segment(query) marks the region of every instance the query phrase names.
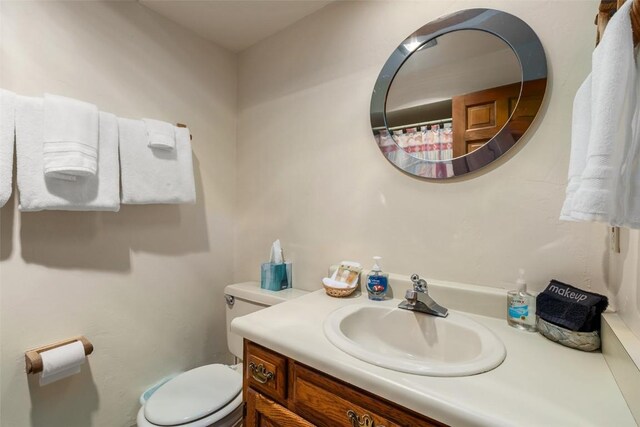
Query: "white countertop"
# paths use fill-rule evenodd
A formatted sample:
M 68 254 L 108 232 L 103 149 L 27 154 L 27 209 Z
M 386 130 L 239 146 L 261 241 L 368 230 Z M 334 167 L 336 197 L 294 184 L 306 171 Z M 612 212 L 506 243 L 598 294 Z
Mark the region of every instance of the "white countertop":
M 507 320 L 467 313 L 463 314 L 488 327 L 498 335 L 507 348 L 507 358 L 498 368 L 486 373 L 465 377 L 436 377 L 420 376 L 393 371 L 363 362 L 339 350 L 326 339 L 323 332 L 323 322 L 327 315 L 336 309 L 354 303 L 397 305 L 399 301 L 370 302 L 365 295 L 341 299 L 327 296 L 323 289 L 306 295 L 233 320 L 230 330 L 250 340 L 353 385 L 452 426 L 600 426 L 636 426 L 632 416 L 601 353 L 588 353 L 567 348 L 548 340 L 539 334 L 520 331 L 507 325 Z

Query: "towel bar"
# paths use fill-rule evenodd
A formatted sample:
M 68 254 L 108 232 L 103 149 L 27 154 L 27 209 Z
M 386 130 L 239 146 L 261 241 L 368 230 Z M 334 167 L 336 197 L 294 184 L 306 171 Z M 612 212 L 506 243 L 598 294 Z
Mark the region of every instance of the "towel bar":
M 187 126 L 186 124 L 178 123 L 177 122 L 176 126 L 182 128 L 186 128 Z M 190 135 L 190 140 L 194 139 L 193 138 L 191 134 Z
M 633 36 L 634 46 L 637 46 L 640 42 L 640 0 L 633 0 L 631 11 L 631 19 L 633 31 Z
M 28 374 L 35 374 L 43 371 L 43 362 L 40 353 L 72 343 L 76 341 L 80 341 L 84 348 L 86 356 L 92 353 L 94 348 L 92 343 L 84 336 L 78 336 L 76 337 L 60 341 L 36 348 L 29 350 L 25 352 L 26 372 Z

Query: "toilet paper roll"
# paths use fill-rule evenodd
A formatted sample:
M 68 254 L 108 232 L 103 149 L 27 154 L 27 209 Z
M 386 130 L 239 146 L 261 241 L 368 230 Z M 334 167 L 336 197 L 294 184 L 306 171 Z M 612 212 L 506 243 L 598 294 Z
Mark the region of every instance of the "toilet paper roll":
M 40 385 L 43 386 L 80 372 L 80 368 L 86 358 L 84 347 L 80 341 L 73 341 L 75 342 L 40 353 L 43 363 L 43 369 L 40 378 Z

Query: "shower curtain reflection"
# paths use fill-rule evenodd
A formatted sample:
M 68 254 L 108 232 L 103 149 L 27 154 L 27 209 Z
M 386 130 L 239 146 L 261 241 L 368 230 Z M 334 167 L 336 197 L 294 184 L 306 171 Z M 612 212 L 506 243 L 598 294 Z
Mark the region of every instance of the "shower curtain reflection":
M 448 123 L 394 130 L 392 135 L 386 130 L 381 130 L 376 136 L 377 141 L 380 148 L 387 158 L 402 169 L 412 169 L 414 174 L 428 178 L 445 178 L 453 176 L 453 169 L 451 161 L 453 157 L 453 146 L 452 123 Z M 416 162 L 416 159 L 429 161 L 428 163 Z

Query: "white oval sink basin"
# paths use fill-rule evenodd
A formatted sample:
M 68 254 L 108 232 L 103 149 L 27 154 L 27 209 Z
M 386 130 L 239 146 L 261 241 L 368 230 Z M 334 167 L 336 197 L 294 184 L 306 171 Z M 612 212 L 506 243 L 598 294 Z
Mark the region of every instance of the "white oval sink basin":
M 343 351 L 365 362 L 397 371 L 421 375 L 450 377 L 472 375 L 488 371 L 500 365 L 506 357 L 506 350 L 501 340 L 489 329 L 464 315 L 450 311 L 447 317 L 443 318 L 384 305 L 356 304 L 340 308 L 329 315 L 324 321 L 324 333 L 331 343 Z

